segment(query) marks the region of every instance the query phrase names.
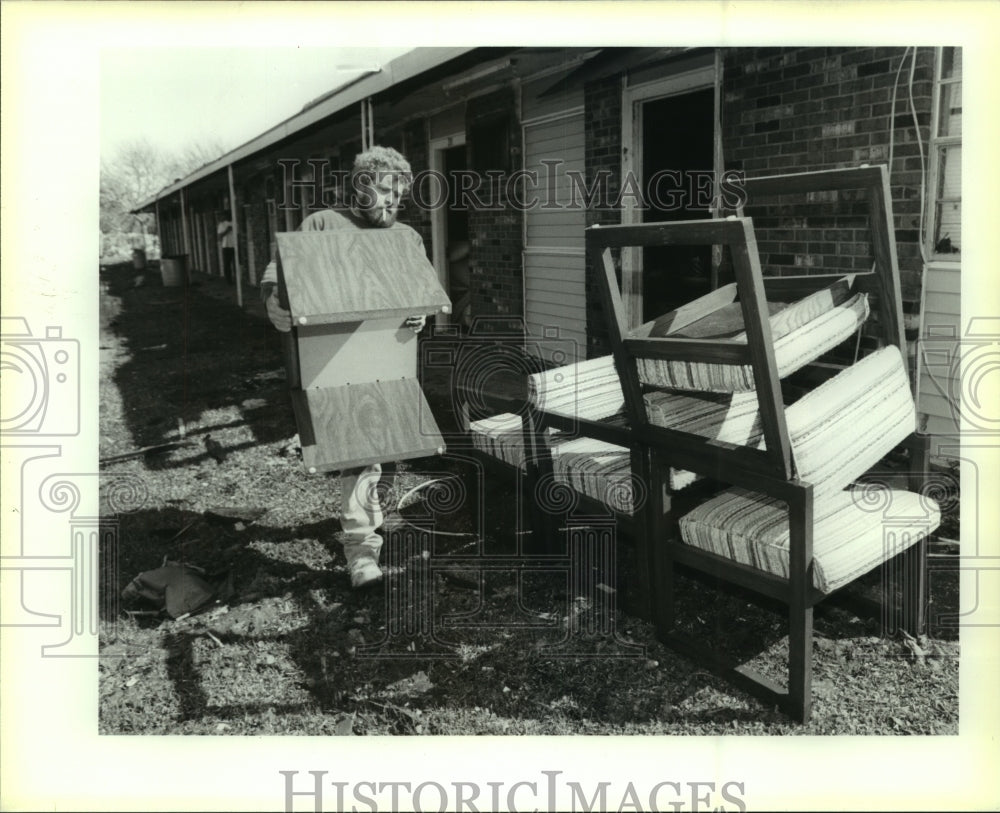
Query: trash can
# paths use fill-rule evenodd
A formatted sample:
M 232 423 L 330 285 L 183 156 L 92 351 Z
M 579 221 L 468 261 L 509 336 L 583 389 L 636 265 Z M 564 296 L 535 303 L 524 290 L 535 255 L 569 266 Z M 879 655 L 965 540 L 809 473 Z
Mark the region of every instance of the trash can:
M 146 267 L 146 254 L 145 249 L 137 248 L 132 250 L 132 261 L 135 270 L 144 270 Z
M 178 254 L 176 255 L 168 255 L 161 258 L 160 265 L 161 274 L 164 287 L 177 287 L 187 284 L 187 254 Z

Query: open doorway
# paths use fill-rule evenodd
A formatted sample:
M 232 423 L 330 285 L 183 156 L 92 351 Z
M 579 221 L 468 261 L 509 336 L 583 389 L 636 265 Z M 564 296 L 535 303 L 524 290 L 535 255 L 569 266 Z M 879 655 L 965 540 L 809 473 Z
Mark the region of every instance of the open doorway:
M 444 242 L 447 268 L 447 291 L 452 303 L 451 322 L 464 330 L 471 326 L 471 293 L 469 264 L 470 250 L 468 210 L 449 206 L 446 217 Z M 450 191 L 458 188 L 459 183 L 455 177 L 455 173 L 464 172 L 467 168 L 466 149 L 463 145 L 449 148 L 444 151 L 444 169 Z
M 436 318 L 439 326 L 449 325 L 458 327 L 464 332 L 471 324 L 471 292 L 469 262 L 470 258 L 470 240 L 468 211 L 462 211 L 453 206 L 453 196 L 449 195 L 445 205 L 432 210 L 432 245 L 433 263 L 440 279 L 452 303 L 451 314 L 438 314 Z M 458 188 L 459 182 L 454 175 L 467 169 L 465 138 L 462 133 L 431 142 L 431 168 L 446 179 L 448 192 Z
M 708 218 L 712 215 L 708 203 L 712 193 L 714 130 L 714 87 L 642 102 L 641 123 L 642 188 L 649 198 L 648 207 L 642 213 L 642 222 L 662 222 Z M 642 321 L 648 321 L 710 291 L 711 246 L 655 246 L 644 248 L 642 259 Z

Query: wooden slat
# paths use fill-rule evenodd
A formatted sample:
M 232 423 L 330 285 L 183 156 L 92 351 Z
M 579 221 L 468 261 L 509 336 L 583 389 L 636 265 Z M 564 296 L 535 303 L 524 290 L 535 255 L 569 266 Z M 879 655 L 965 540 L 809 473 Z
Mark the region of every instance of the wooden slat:
M 668 336 L 698 321 L 721 307 L 732 303 L 736 299 L 737 289 L 736 283 L 730 283 L 715 290 L 655 319 L 633 329 L 627 334 L 628 338 L 637 339 L 649 337 L 652 333 Z
M 880 318 L 878 323 L 886 342 L 897 346 L 905 356 L 907 351 L 902 310 L 901 288 L 896 250 L 893 213 L 891 207 L 891 194 L 887 172 L 884 166 L 874 168 L 879 174 L 868 187 L 870 211 L 870 224 L 873 248 L 879 273 L 876 278 L 880 299 Z
M 610 249 L 606 244 L 607 235 L 603 234 L 604 229 L 591 229 L 587 230 L 587 251 L 593 265 L 602 276 L 600 288 L 603 308 L 607 321 L 608 337 L 622 386 L 626 415 L 633 430 L 638 431 L 649 426 L 635 360 L 624 347 L 623 338 L 629 327 Z
M 744 240 L 733 243 L 731 249 L 750 354 L 767 453 L 787 478 L 791 477 L 791 453 L 770 326 L 752 221 L 747 218 L 740 223 Z
M 778 705 L 783 708 L 788 704 L 788 691 L 769 678 L 754 671 L 719 653 L 706 644 L 692 640 L 689 636 L 670 631 L 665 631 L 659 634 L 660 640 L 672 649 L 685 656 L 731 683 L 737 688 L 758 699 L 768 706 Z
M 326 230 L 277 234 L 280 258 L 279 268 L 294 320 L 303 324 L 329 323 L 433 313 L 450 307 L 450 302 L 439 282 L 435 271 L 409 230 L 399 229 Z
M 788 480 L 766 451 L 728 443 L 685 432 L 652 425 L 635 430 L 637 439 L 650 445 L 655 445 L 664 459 L 673 467 L 692 471 L 726 483 L 754 490 L 767 490 L 768 494 L 779 498 L 791 488 Z
M 763 277 L 764 285 L 768 295 L 767 299 L 788 302 L 803 298 L 832 284 L 841 279 L 846 279 L 848 287 L 853 289 L 856 277 L 868 278 L 874 276 L 873 271 L 856 274 L 837 274 L 837 273 L 782 277 Z
M 748 194 L 748 205 L 753 205 L 753 198 L 769 195 L 803 193 L 817 191 L 864 188 L 881 181 L 881 166 L 862 167 L 789 174 L 745 179 L 744 187 Z
M 728 245 L 742 238 L 742 218 L 733 218 L 725 220 L 694 220 L 663 223 L 632 225 L 592 226 L 587 231 L 588 239 L 594 240 L 597 246 L 603 248 L 631 246 L 670 245 L 710 245 L 719 244 Z
M 414 378 L 323 389 L 300 390 L 291 394 L 302 447 L 303 461 L 307 469 L 322 472 L 433 455 L 444 449 L 444 442 L 423 392 Z
M 541 425 L 591 438 L 615 445 L 626 446 L 633 440 L 634 436 L 621 415 L 618 420 L 611 419 L 603 421 L 595 421 L 574 416 L 572 417 L 551 412 L 536 411 Z

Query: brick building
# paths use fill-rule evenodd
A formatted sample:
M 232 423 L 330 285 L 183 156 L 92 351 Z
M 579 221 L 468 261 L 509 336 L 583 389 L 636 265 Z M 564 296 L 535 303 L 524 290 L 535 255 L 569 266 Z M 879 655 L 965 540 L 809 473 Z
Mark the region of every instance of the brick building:
M 447 181 L 447 201 L 426 185 L 417 189 L 403 217 L 422 233 L 428 253 L 458 307 L 454 317 L 490 317 L 483 325 L 508 337 L 558 335 L 574 342 L 579 358 L 605 353 L 605 322 L 583 249 L 587 225 L 720 216 L 734 209 L 734 196 L 722 194 L 722 179 L 769 175 L 871 164 L 889 165 L 908 338 L 915 343 L 920 331 L 958 329 L 960 264 L 961 48 L 783 47 L 779 48 L 538 48 L 418 49 L 310 104 L 301 113 L 159 193 L 141 208 L 157 212 L 165 253 L 185 253 L 196 271 L 221 274 L 215 224 L 225 216 L 237 221 L 241 297 L 251 294 L 274 250 L 276 231 L 294 229 L 310 209 L 339 199 L 336 171 L 347 168 L 364 139 L 397 147 L 408 156 L 416 173 L 432 170 Z M 799 201 L 737 201 L 753 219 L 766 275 L 870 269 L 873 257 L 861 193 L 848 190 Z M 630 320 L 638 324 L 708 289 L 727 276 L 727 258 L 720 250 L 679 248 L 629 252 L 617 258 Z M 919 406 L 932 433 L 952 433 L 952 371 L 919 376 Z

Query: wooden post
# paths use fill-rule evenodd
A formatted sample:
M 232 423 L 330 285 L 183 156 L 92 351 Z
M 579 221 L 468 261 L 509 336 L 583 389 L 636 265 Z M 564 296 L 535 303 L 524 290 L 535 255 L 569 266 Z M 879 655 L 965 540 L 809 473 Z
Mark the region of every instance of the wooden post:
M 720 48 L 715 48 L 714 114 L 713 119 L 713 167 L 715 178 L 715 191 L 711 216 L 716 219 L 722 215 L 722 192 L 721 187 L 724 168 L 724 159 L 722 145 L 722 129 L 721 125 L 722 109 L 722 82 L 723 62 Z M 719 272 L 723 257 L 723 247 L 719 243 L 711 246 L 710 287 L 712 291 L 719 287 Z
M 160 254 L 161 260 L 164 253 L 164 230 L 160 212 L 159 199 L 155 200 L 155 214 L 157 226 L 157 235 L 159 240 L 160 250 Z
M 789 657 L 788 690 L 789 713 L 801 723 L 808 722 L 811 712 L 811 690 L 813 611 L 808 597 L 812 583 L 813 563 L 813 494 L 811 485 L 805 485 L 789 502 L 789 594 L 788 601 L 789 623 Z
M 193 260 L 191 248 L 191 241 L 187 217 L 186 195 L 183 186 L 180 191 L 181 223 L 182 236 L 184 251 L 187 256 L 185 273 L 189 272 L 191 264 Z
M 231 163 L 228 167 L 229 196 L 230 208 L 230 221 L 232 225 L 232 239 L 234 247 L 234 271 L 236 284 L 237 304 L 241 309 L 243 306 L 243 298 L 238 245 L 239 235 L 233 167 Z

